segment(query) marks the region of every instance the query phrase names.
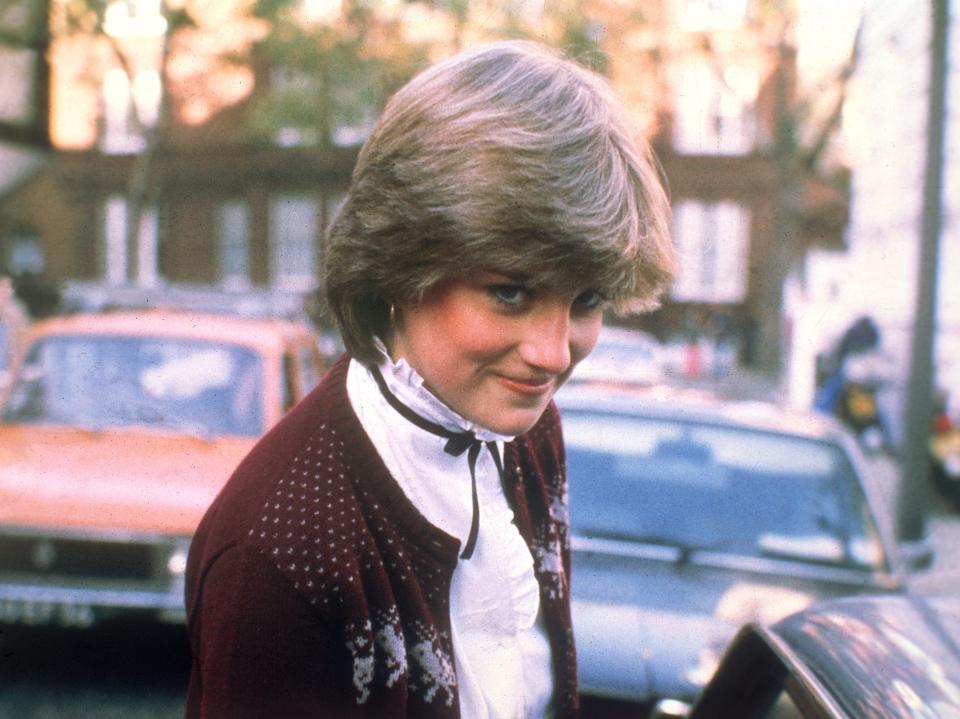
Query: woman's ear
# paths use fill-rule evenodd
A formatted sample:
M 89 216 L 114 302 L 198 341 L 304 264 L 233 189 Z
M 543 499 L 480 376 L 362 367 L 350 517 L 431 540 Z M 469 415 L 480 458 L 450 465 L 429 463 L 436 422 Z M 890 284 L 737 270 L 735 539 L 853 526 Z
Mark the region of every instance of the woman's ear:
M 387 351 L 388 356 L 395 362 L 398 358 L 399 348 L 399 335 L 402 330 L 402 314 L 399 308 L 395 302 L 388 302 L 388 308 L 387 319 L 381 339 Z

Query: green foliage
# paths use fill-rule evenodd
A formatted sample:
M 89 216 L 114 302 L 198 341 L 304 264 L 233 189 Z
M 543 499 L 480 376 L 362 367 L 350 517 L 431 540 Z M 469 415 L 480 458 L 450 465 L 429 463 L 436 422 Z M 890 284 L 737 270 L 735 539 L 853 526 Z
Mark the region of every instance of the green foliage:
M 259 87 L 248 127 L 255 140 L 275 142 L 280 135 L 300 144 L 350 144 L 361 141 L 363 132 L 375 119 L 389 96 L 427 62 L 426 53 L 401 42 L 396 21 L 378 16 L 373 2 L 362 0 L 345 1 L 340 16 L 328 22 L 306 22 L 298 16 L 300 5 L 296 0 L 257 0 L 253 11 L 256 16 L 269 21 L 270 33 L 258 46 L 258 53 L 270 71 L 266 87 Z M 465 0 L 454 0 L 455 4 L 465 6 Z
M 250 116 L 250 130 L 254 138 L 261 141 L 273 141 L 284 130 L 302 144 L 327 144 L 335 139 L 335 135 L 368 124 L 379 110 L 383 93 L 379 81 L 379 64 L 375 59 L 365 58 L 353 41 L 326 43 L 295 36 L 282 39 L 272 37 L 263 49 L 270 53 L 273 68 L 267 88 L 259 93 Z
M 581 16 L 575 18 L 571 18 L 563 24 L 562 48 L 567 55 L 575 59 L 584 66 L 601 74 L 607 74 L 609 62 L 606 52 L 602 49 L 601 42 L 604 31 L 600 22 Z

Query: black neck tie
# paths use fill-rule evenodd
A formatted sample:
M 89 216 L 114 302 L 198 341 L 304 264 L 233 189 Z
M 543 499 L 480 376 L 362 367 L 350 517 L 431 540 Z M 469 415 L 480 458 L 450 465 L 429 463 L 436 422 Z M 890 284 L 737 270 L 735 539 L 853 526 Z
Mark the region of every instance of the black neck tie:
M 485 442 L 477 438 L 474 433 L 469 431 L 455 432 L 447 429 L 421 416 L 405 405 L 391 392 L 377 367 L 372 367 L 371 371 L 384 398 L 400 415 L 418 427 L 430 433 L 446 439 L 444 451 L 453 456 L 460 456 L 466 451 L 471 478 L 472 506 L 472 519 L 468 537 L 460 556 L 461 559 L 470 559 L 475 549 L 479 527 L 479 506 L 476 477 L 476 464 L 483 446 L 486 445 L 494 460 L 498 473 L 502 478 L 503 470 L 502 463 L 496 443 L 492 441 Z

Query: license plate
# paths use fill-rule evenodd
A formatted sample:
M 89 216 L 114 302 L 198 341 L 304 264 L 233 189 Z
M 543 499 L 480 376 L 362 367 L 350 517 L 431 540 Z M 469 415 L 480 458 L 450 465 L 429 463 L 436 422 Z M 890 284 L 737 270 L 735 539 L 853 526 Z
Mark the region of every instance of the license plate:
M 94 624 L 95 616 L 92 607 L 85 605 L 56 603 L 55 602 L 2 599 L 0 603 L 0 623 L 15 624 L 21 624 L 35 626 L 54 624 L 61 626 L 86 628 Z

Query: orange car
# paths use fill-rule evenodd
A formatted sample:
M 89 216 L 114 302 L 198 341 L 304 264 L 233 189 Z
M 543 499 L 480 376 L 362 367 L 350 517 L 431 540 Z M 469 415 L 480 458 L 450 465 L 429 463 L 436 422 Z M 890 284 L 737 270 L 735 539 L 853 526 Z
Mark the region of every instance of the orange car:
M 190 538 L 209 503 L 256 440 L 317 383 L 324 366 L 314 335 L 306 325 L 289 321 L 252 319 L 181 311 L 125 311 L 59 317 L 35 324 L 27 334 L 2 401 L 0 429 L 0 622 L 53 623 L 86 627 L 101 618 L 129 610 L 145 611 L 165 620 L 183 621 L 183 575 Z

